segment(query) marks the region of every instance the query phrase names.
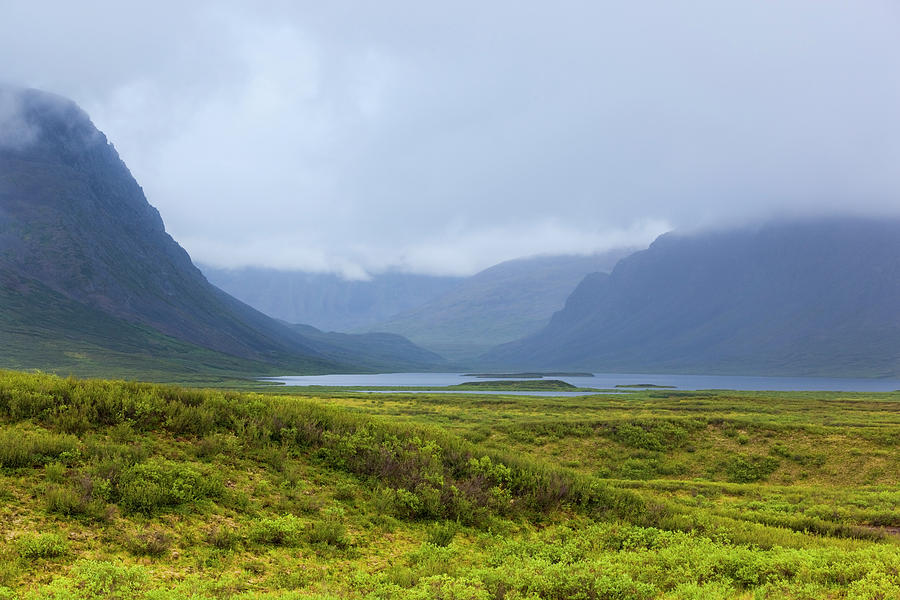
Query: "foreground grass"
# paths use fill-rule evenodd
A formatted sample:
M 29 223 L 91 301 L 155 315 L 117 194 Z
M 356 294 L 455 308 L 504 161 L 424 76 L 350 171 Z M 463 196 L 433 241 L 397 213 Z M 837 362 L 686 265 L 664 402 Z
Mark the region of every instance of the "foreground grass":
M 0 598 L 897 598 L 900 587 L 900 545 L 893 528 L 900 527 L 900 395 L 683 393 L 658 391 L 578 398 L 331 394 L 327 397 L 291 396 L 287 389 L 258 394 L 120 382 L 84 381 L 41 375 L 0 372 Z

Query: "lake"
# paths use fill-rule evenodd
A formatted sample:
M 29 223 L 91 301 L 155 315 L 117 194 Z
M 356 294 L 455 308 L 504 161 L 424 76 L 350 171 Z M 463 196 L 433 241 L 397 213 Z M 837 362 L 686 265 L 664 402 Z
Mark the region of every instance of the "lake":
M 596 373 L 593 377 L 575 376 L 548 376 L 543 379 L 558 379 L 579 387 L 610 389 L 620 385 L 649 384 L 660 386 L 672 386 L 680 390 L 725 389 L 751 391 L 827 391 L 882 392 L 900 390 L 900 379 L 833 378 L 813 377 L 778 377 L 699 375 L 625 374 Z M 263 380 L 281 382 L 289 386 L 418 387 L 430 386 L 443 387 L 473 381 L 483 381 L 487 379 L 468 376 L 463 373 L 383 373 L 379 374 L 339 374 L 308 376 L 289 376 L 265 378 Z M 572 392 L 533 392 L 528 395 L 572 395 Z M 526 392 L 503 392 L 521 394 Z

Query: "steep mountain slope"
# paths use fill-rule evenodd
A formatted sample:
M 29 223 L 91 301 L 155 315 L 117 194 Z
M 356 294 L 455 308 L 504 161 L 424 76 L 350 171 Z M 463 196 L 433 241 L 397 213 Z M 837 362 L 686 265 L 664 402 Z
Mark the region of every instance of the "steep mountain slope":
M 166 336 L 151 328 L 113 317 L 98 309 L 73 300 L 48 288 L 36 280 L 19 278 L 0 270 L 0 363 L 4 368 L 21 369 L 37 368 L 47 371 L 96 377 L 110 376 L 165 381 L 191 381 L 202 382 L 245 374 L 271 373 L 274 365 L 244 359 L 210 350 Z M 310 360 L 305 368 L 314 372 L 328 370 L 321 360 Z
M 308 339 L 238 301 L 208 283 L 186 253 L 166 232 L 160 217 L 104 135 L 95 128 L 86 114 L 71 101 L 41 91 L 0 88 L 0 270 L 5 288 L 0 320 L 10 337 L 15 333 L 21 348 L 6 347 L 6 354 L 33 356 L 40 362 L 23 366 L 46 367 L 39 352 L 34 352 L 32 332 L 41 327 L 45 339 L 83 341 L 90 338 L 97 346 L 108 350 L 121 345 L 167 359 L 176 348 L 194 350 L 226 368 L 240 358 L 250 370 L 261 363 L 293 371 L 323 371 L 368 369 L 389 366 L 383 360 L 362 354 L 352 357 L 343 346 Z M 55 333 L 46 324 L 56 320 L 65 326 Z M 148 337 L 166 342 L 147 345 Z M 81 328 L 87 322 L 94 324 L 90 330 Z M 70 321 L 61 317 L 72 312 Z
M 443 277 L 395 273 L 380 274 L 367 281 L 347 281 L 336 275 L 260 268 L 223 269 L 200 265 L 201 269 L 210 282 L 249 305 L 272 317 L 291 323 L 305 323 L 326 331 L 342 331 L 363 330 L 403 312 L 410 310 L 447 291 L 463 279 L 458 277 Z
M 900 372 L 900 220 L 833 219 L 773 224 L 758 228 L 690 236 L 663 235 L 646 250 L 621 261 L 609 276 L 588 275 L 544 330 L 530 337 L 496 348 L 484 357 L 485 363 L 506 366 L 590 369 L 596 371 L 715 372 L 745 374 L 894 376 Z
M 634 250 L 618 250 L 589 256 L 543 256 L 519 259 L 501 263 L 467 278 L 450 290 L 419 307 L 372 327 L 372 331 L 387 331 L 404 335 L 414 342 L 450 358 L 461 360 L 473 358 L 494 345 L 513 340 L 537 331 L 548 322 L 553 313 L 562 307 L 566 298 L 587 273 L 610 270 L 618 260 Z

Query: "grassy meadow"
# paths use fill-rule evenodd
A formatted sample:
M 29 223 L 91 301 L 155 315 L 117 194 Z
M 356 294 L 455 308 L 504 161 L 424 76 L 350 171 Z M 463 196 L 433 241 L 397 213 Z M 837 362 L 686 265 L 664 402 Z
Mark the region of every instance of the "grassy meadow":
M 337 598 L 555 599 L 900 598 L 900 394 L 635 391 L 579 397 L 449 394 L 368 394 L 344 390 L 266 388 L 259 391 L 191 388 L 117 381 L 85 380 L 0 371 L 0 599 L 314 599 Z

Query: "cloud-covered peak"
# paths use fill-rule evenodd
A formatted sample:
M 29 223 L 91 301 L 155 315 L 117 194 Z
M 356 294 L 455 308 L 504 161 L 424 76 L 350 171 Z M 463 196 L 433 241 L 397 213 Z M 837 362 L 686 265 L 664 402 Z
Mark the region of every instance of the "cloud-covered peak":
M 21 58 L 0 65 L 0 78 L 51 89 L 76 99 L 115 143 L 176 237 L 196 258 L 211 264 L 253 264 L 340 272 L 355 277 L 391 268 L 437 273 L 471 272 L 516 255 L 602 250 L 611 239 L 642 245 L 659 229 L 708 227 L 774 217 L 843 213 L 900 213 L 900 46 L 896 34 L 900 11 L 893 1 L 845 4 L 792 0 L 773 5 L 750 0 L 634 3 L 576 2 L 541 4 L 461 2 L 443 6 L 413 2 L 339 4 L 198 2 L 186 5 L 163 1 L 139 7 L 96 2 L 64 4 L 51 11 L 13 0 L 0 23 L 0 52 Z

